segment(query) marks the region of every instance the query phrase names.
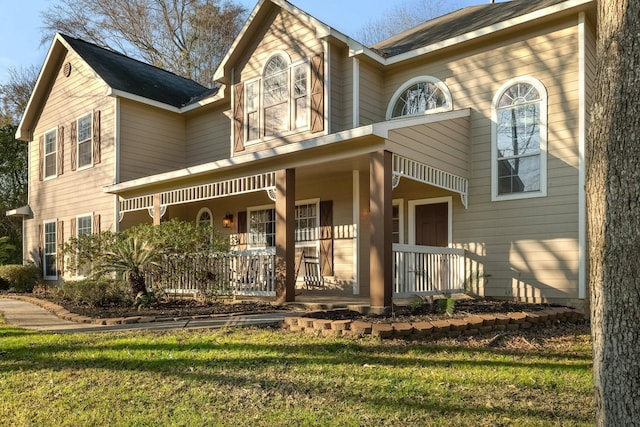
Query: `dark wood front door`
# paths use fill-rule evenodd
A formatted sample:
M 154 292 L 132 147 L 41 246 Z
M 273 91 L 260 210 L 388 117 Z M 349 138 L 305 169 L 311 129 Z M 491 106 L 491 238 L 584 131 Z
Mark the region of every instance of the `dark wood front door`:
M 419 205 L 415 207 L 416 234 L 415 239 L 416 244 L 420 245 L 444 247 L 448 246 L 448 202 L 431 204 Z

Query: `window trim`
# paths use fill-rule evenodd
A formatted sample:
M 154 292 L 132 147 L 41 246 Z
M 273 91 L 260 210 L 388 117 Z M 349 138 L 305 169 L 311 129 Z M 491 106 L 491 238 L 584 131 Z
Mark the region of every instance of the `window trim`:
M 284 51 L 277 50 L 273 52 L 265 61 L 262 68 L 260 76 L 246 80 L 243 84 L 243 129 L 244 143 L 245 147 L 279 138 L 286 135 L 311 130 L 311 62 L 310 58 L 306 57 L 300 60 L 293 62 L 288 54 Z M 286 70 L 288 81 L 288 96 L 286 101 L 288 117 L 286 130 L 269 135 L 265 135 L 265 118 L 264 87 L 265 73 L 266 67 L 270 60 L 277 56 L 283 56 L 288 65 Z M 297 128 L 294 105 L 297 99 L 294 92 L 295 75 L 294 70 L 303 65 L 306 73 L 306 94 L 307 104 L 305 108 L 307 118 L 306 125 Z M 253 139 L 249 139 L 249 114 L 257 111 L 248 109 L 247 95 L 248 93 L 247 87 L 252 84 L 257 84 L 258 88 L 258 103 L 257 107 L 258 117 L 258 138 Z
M 414 117 L 448 111 L 453 111 L 453 103 L 451 93 L 445 83 L 433 76 L 424 75 L 422 76 L 418 76 L 411 79 L 402 84 L 393 94 L 387 108 L 386 115 L 386 119 L 389 120 L 400 119 L 410 117 Z M 394 108 L 399 99 L 408 88 L 418 83 L 424 83 L 422 82 L 432 83 L 442 91 L 447 103 L 447 107 L 439 107 L 432 110 L 428 110 L 423 113 L 393 117 L 392 116 Z
M 58 255 L 58 222 L 56 218 L 51 220 L 45 220 L 41 223 L 43 224 L 42 229 L 42 241 L 43 245 L 42 252 L 42 272 L 44 280 L 58 280 L 58 269 L 57 271 Z M 47 252 L 47 224 L 53 224 L 54 226 L 53 240 L 54 250 L 53 252 Z M 53 255 L 54 259 L 55 275 L 47 275 L 47 255 Z
M 91 168 L 94 166 L 93 139 L 93 126 L 94 128 L 93 120 L 94 112 L 89 112 L 76 118 L 76 139 L 75 143 L 76 157 L 76 162 L 77 164 L 76 171 L 79 171 Z M 80 146 L 81 142 L 89 144 L 89 151 L 91 156 L 91 160 L 89 164 L 80 166 Z M 82 141 L 80 141 L 79 135 L 80 131 L 80 120 L 88 116 L 90 124 L 89 129 L 89 138 Z
M 249 236 L 251 234 L 250 227 L 250 216 L 251 212 L 256 211 L 271 209 L 275 210 L 275 204 L 266 204 L 268 205 L 263 205 L 247 207 L 246 211 L 247 213 L 247 249 L 264 249 L 270 247 L 268 246 L 255 245 L 250 243 L 251 240 Z M 320 198 L 313 198 L 311 199 L 305 199 L 296 201 L 295 206 L 315 204 L 316 208 L 317 228 L 320 228 Z M 295 247 L 316 247 L 318 255 L 320 250 L 320 243 L 319 234 L 315 240 L 299 241 L 295 240 Z M 275 235 L 275 219 L 274 221 L 274 237 Z
M 201 220 L 200 218 L 203 213 L 208 213 L 210 217 L 209 224 L 211 226 L 213 226 L 214 217 L 212 212 L 210 208 L 206 207 L 202 207 L 198 212 L 196 216 L 196 224 L 200 225 L 202 221 Z
M 404 234 L 405 236 L 404 229 L 404 198 L 397 199 L 392 199 L 392 206 L 398 206 L 398 211 L 399 219 L 398 217 L 399 227 L 399 231 L 398 242 L 393 244 L 404 244 Z
M 44 181 L 58 177 L 58 126 L 43 133 L 43 142 L 42 153 L 43 157 L 42 168 L 43 168 L 42 175 Z M 47 156 L 53 154 L 54 156 L 55 173 L 47 176 Z M 54 152 L 47 154 L 46 150 L 47 140 L 47 135 L 53 133 L 54 135 Z
M 548 126 L 548 94 L 545 86 L 537 79 L 531 76 L 525 75 L 510 79 L 506 82 L 495 92 L 491 106 L 491 201 L 515 200 L 542 197 L 547 197 L 547 180 Z M 538 92 L 540 96 L 540 119 L 539 123 L 540 153 L 540 191 L 535 191 L 505 194 L 498 194 L 498 169 L 497 165 L 498 157 L 497 141 L 498 117 L 498 110 L 497 106 L 500 99 L 507 89 L 519 83 L 531 84 Z
M 93 211 L 88 213 L 80 214 L 75 216 L 75 225 L 76 229 L 74 230 L 76 238 L 80 237 L 79 227 L 80 223 L 80 218 L 89 218 L 91 225 L 91 230 L 88 234 L 94 234 L 94 215 Z M 86 277 L 83 275 L 78 273 L 80 269 L 77 263 L 77 257 L 76 262 L 75 270 L 76 274 L 76 279 L 83 279 Z

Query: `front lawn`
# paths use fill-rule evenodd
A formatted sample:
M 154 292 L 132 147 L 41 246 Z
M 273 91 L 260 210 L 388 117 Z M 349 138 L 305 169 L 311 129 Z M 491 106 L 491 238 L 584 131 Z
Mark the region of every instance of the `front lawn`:
M 513 336 L 487 347 L 462 345 L 374 340 L 370 338 L 327 338 L 263 329 L 228 329 L 207 331 L 99 333 L 95 334 L 47 334 L 14 329 L 0 322 L 0 424 L 15 426 L 216 426 L 407 426 L 594 425 L 590 342 L 585 328 L 571 333 L 558 329 L 559 336 L 536 339 Z

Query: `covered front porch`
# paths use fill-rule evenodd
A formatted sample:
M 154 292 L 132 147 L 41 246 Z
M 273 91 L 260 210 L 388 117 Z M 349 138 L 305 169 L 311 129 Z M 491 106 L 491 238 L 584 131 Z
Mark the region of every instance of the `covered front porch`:
M 391 306 L 393 298 L 459 291 L 464 287 L 465 253 L 454 245 L 452 230 L 453 211 L 466 208 L 468 183 L 463 175 L 449 171 L 464 172 L 466 158 L 464 141 L 468 112 L 454 112 L 439 119 L 431 117 L 390 125 L 372 126 L 286 146 L 288 155 L 260 158 L 259 152 L 247 154 L 253 161 L 220 162 L 186 171 L 178 171 L 135 182 L 112 186 L 105 190 L 119 195 L 120 229 L 146 221 L 158 224 L 168 219 L 208 221 L 228 237 L 232 251 L 214 261 L 197 260 L 198 267 L 167 287 L 180 292 L 188 292 L 201 277 L 203 268 L 210 272 L 221 292 L 234 295 L 271 295 L 279 302 L 293 302 L 301 292 L 322 292 L 367 298 L 372 309 L 383 311 Z M 436 155 L 430 147 L 438 142 L 429 135 L 436 125 L 442 127 L 442 120 L 459 127 L 459 137 L 448 135 L 451 140 L 461 140 L 460 159 L 450 158 L 439 168 L 401 154 L 410 144 L 401 130 L 412 130 L 411 137 L 419 135 L 430 156 Z

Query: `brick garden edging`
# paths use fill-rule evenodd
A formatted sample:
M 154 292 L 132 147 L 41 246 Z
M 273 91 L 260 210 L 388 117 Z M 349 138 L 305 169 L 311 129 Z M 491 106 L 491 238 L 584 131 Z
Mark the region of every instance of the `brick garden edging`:
M 556 322 L 569 322 L 574 323 L 584 319 L 584 314 L 577 310 L 565 307 L 552 307 L 541 311 L 523 312 L 514 312 L 503 314 L 484 314 L 474 315 L 464 318 L 455 318 L 443 320 L 425 321 L 410 323 L 403 322 L 379 323 L 361 320 L 337 320 L 315 319 L 311 316 L 285 316 L 283 324 L 283 329 L 295 332 L 302 332 L 327 336 L 334 336 L 347 335 L 353 336 L 370 335 L 383 339 L 388 338 L 439 338 L 478 335 L 493 332 L 514 331 L 520 329 L 527 329 L 546 325 Z
M 27 302 L 38 306 L 50 312 L 56 316 L 62 319 L 79 323 L 102 325 L 133 324 L 140 323 L 148 323 L 170 321 L 184 321 L 188 320 L 230 317 L 252 314 L 263 314 L 266 312 L 246 312 L 248 311 L 225 313 L 221 313 L 206 315 L 176 316 L 139 316 L 108 318 L 95 318 L 84 316 L 70 312 L 63 307 L 50 301 L 23 295 L 2 294 L 1 297 Z

